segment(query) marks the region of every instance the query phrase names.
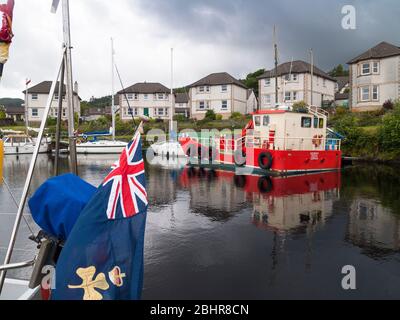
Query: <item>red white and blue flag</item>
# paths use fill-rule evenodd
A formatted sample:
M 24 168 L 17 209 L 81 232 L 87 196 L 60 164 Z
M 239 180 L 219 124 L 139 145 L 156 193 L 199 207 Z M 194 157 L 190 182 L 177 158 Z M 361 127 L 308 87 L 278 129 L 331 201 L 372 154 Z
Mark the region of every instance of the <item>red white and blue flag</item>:
M 141 139 L 139 132 L 123 151 L 119 159 L 82 212 L 67 239 L 56 267 L 56 288 L 52 292 L 52 300 L 136 300 L 141 298 L 143 278 L 143 259 L 144 237 L 148 203 L 145 182 L 145 168 L 142 153 Z
M 143 206 L 148 206 L 147 193 L 144 185 L 140 182 L 144 180 L 144 163 L 141 152 L 140 143 L 140 136 L 138 133 L 133 141 L 128 145 L 122 153 L 118 162 L 113 165 L 111 173 L 106 178 L 103 183 L 104 187 L 111 183 L 112 186 L 107 208 L 107 215 L 108 219 L 115 219 L 117 216 L 117 208 L 119 204 L 123 218 L 131 217 L 143 210 Z

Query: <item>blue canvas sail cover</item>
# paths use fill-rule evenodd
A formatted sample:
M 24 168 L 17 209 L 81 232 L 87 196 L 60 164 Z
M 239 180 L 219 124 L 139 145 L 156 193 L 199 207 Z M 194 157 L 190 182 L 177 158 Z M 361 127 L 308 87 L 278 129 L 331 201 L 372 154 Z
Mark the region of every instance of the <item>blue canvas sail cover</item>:
M 101 184 L 92 198 L 79 217 L 61 252 L 56 268 L 56 279 L 55 288 L 51 293 L 51 299 L 56 300 L 138 300 L 141 296 L 143 280 L 143 259 L 144 237 L 148 203 L 145 185 L 145 168 L 142 153 L 140 134 L 136 134 L 134 138 L 123 151 L 118 162 L 113 166 L 111 171 Z
M 96 188 L 73 174 L 67 174 L 61 176 L 55 177 L 48 180 L 42 185 L 38 189 L 29 201 L 29 206 L 34 220 L 39 227 L 47 233 L 61 240 L 65 241 L 68 237 L 82 211 L 96 191 Z

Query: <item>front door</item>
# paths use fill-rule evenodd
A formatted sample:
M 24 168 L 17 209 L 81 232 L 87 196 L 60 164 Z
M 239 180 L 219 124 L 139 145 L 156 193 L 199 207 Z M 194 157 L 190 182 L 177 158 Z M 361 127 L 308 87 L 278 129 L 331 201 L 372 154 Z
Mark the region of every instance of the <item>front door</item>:
M 144 108 L 144 116 L 149 117 L 149 108 Z

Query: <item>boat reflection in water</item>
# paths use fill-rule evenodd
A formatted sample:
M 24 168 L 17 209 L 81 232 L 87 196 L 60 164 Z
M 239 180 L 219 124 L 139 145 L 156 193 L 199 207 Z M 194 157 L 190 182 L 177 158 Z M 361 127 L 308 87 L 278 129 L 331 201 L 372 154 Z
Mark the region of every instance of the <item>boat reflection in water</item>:
M 319 225 L 324 224 L 325 220 L 332 215 L 334 201 L 339 199 L 340 193 L 340 172 L 331 172 L 285 177 L 236 176 L 234 172 L 197 169 L 192 167 L 184 169 L 180 178 L 181 185 L 191 190 L 191 206 L 197 206 L 204 211 L 204 207 L 210 208 L 211 213 L 215 215 L 220 212 L 224 212 L 226 217 L 232 216 L 242 208 L 251 204 L 253 208 L 252 221 L 255 226 L 273 231 L 284 232 L 306 227 L 315 228 Z M 209 183 L 200 183 L 205 180 Z M 216 215 L 215 219 L 221 218 Z

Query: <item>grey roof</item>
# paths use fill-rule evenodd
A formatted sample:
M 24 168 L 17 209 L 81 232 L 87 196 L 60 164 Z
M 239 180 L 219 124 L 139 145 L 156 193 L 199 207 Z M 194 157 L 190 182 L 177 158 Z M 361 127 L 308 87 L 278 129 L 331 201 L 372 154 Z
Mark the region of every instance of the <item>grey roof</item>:
M 225 85 L 234 84 L 243 88 L 247 89 L 247 87 L 241 82 L 229 74 L 225 72 L 222 72 L 218 73 L 213 73 L 203 78 L 189 86 L 190 87 L 206 86 Z
M 189 101 L 189 97 L 188 93 L 176 93 L 175 102 L 176 103 L 188 103 Z
M 278 66 L 276 73 L 275 68 L 267 71 L 262 75 L 257 79 L 272 78 L 276 76 L 281 76 L 286 75 L 291 73 L 294 74 L 311 73 L 311 64 L 300 60 L 296 60 L 298 61 L 288 62 L 284 63 Z M 325 72 L 318 68 L 319 67 L 314 66 L 314 74 L 321 77 L 333 81 L 337 81 L 332 77 Z
M 348 100 L 349 98 L 349 93 L 336 93 L 335 96 L 335 101 L 340 100 Z
M 338 91 L 340 91 L 348 84 L 349 84 L 350 79 L 349 76 L 342 76 L 338 77 L 335 77 L 337 83 L 339 88 Z
M 49 94 L 51 88 L 52 82 L 53 81 L 44 81 L 30 88 L 28 88 L 28 92 L 30 93 L 41 94 Z M 58 94 L 59 88 L 59 82 L 57 82 L 55 90 L 55 93 Z M 63 89 L 64 94 L 66 91 L 66 87 L 64 84 Z M 25 94 L 26 93 L 26 89 L 22 92 Z M 77 94 L 74 90 L 74 95 L 78 95 Z
M 400 47 L 398 47 L 389 43 L 385 42 L 381 42 L 376 46 L 368 50 L 362 54 L 353 59 L 348 62 L 348 64 L 352 64 L 357 63 L 364 60 L 374 59 L 378 59 L 390 57 L 400 55 Z
M 156 83 L 145 82 L 141 83 L 137 83 L 125 89 L 118 92 L 118 94 L 130 93 L 143 94 L 167 93 L 170 93 L 170 89 L 159 83 Z
M 5 110 L 6 114 L 11 115 L 15 115 L 24 114 L 25 112 L 25 108 L 21 106 L 22 107 L 9 106 L 5 106 Z

